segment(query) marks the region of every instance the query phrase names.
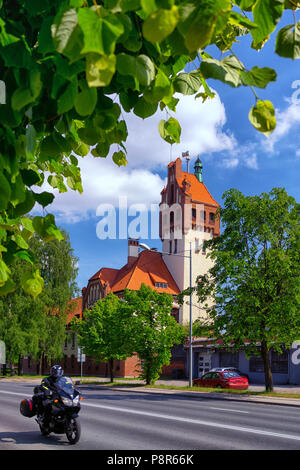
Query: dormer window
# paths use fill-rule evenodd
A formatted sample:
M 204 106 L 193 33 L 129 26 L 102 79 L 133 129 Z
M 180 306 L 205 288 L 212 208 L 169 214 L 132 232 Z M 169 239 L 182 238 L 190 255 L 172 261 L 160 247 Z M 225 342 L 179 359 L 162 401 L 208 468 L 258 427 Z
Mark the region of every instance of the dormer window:
M 168 288 L 168 284 L 167 283 L 157 282 L 155 283 L 155 287 L 160 288 Z

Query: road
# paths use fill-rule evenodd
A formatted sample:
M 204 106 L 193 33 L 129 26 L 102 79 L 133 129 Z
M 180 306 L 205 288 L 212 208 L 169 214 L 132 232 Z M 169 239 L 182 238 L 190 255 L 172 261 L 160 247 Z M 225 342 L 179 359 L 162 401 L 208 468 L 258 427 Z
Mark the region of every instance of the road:
M 19 411 L 20 399 L 32 396 L 33 384 L 25 383 L 0 382 L 0 450 L 74 450 L 183 450 L 250 450 L 254 449 L 281 450 L 300 449 L 300 408 L 275 405 L 202 398 L 188 398 L 175 395 L 143 393 L 107 390 L 93 387 L 82 387 L 83 399 L 80 415 L 82 434 L 79 443 L 75 446 L 69 445 L 65 435 L 53 435 L 43 437 L 34 418 L 24 418 Z

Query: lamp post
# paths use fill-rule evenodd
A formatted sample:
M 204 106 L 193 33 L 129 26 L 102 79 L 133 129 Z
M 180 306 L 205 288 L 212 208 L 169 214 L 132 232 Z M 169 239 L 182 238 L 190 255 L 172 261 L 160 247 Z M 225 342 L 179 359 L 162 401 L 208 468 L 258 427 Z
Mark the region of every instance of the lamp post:
M 192 289 L 190 293 L 190 300 L 189 319 L 190 323 L 189 334 L 189 387 L 192 387 L 193 375 L 193 364 L 192 343 Z M 189 258 L 189 286 L 191 290 L 192 288 L 192 242 L 190 242 L 189 252 L 188 256 L 183 254 L 163 252 L 159 252 L 160 254 L 172 256 L 181 256 L 179 257 Z M 140 247 L 148 251 L 155 251 L 147 245 L 143 243 L 139 243 Z

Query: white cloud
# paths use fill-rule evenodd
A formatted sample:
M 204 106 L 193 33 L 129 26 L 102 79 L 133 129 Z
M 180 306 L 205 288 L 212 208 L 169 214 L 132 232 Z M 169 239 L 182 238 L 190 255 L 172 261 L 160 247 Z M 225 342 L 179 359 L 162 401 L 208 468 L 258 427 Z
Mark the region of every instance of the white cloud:
M 217 93 L 215 98 L 202 103 L 201 99 L 195 100 L 194 96 L 181 96 L 175 116 L 180 123 L 182 128 L 181 143 L 171 146 L 160 137 L 158 129 L 158 124 L 161 119 L 166 119 L 166 112 L 159 111 L 153 116 L 145 120 L 140 119 L 132 113 L 127 114 L 122 112 L 127 124 L 129 135 L 126 145 L 128 163 L 127 167 L 119 167 L 114 164 L 109 156 L 105 159 L 88 156 L 80 160 L 83 189 L 83 195 L 70 190 L 66 193 L 60 194 L 54 190 L 56 196 L 52 205 L 46 208 L 55 214 L 58 221 L 76 222 L 95 214 L 99 204 L 111 204 L 118 205 L 119 197 L 127 197 L 128 205 L 136 203 L 152 204 L 160 202 L 160 193 L 165 184 L 165 179 L 158 174 L 158 170 L 166 172 L 166 167 L 169 162 L 180 156 L 183 151 L 189 150 L 192 158 L 198 155 L 223 151 L 235 153 L 233 160 L 228 156 L 227 168 L 231 168 L 237 165 L 239 161 L 236 151 L 237 145 L 235 138 L 222 130 L 227 120 L 224 106 Z M 49 185 L 45 184 L 42 190 L 54 191 Z
M 180 144 L 174 144 L 172 147 L 160 137 L 158 129 L 158 124 L 161 119 L 168 119 L 165 111 L 159 111 L 149 118 L 143 120 L 139 118 L 132 113 L 124 115 L 129 132 L 126 146 L 128 153 L 129 167 L 145 167 L 151 169 L 161 166 L 165 166 L 171 161 L 180 156 L 182 152 L 189 150 L 191 156 L 194 157 L 198 155 L 225 150 L 230 150 L 234 148 L 236 144 L 235 138 L 231 135 L 223 132 L 222 128 L 226 122 L 226 115 L 224 106 L 217 93 L 213 100 L 208 99 L 203 104 L 201 99 L 197 99 L 193 96 L 181 96 L 174 115 L 180 124 L 182 130 L 181 135 Z
M 276 121 L 277 119 L 276 127 L 274 131 L 264 143 L 266 150 L 273 153 L 276 149 L 275 148 L 277 143 L 289 134 L 292 128 L 296 125 L 300 123 L 300 104 L 292 100 L 288 100 L 289 106 L 283 111 L 276 110 Z

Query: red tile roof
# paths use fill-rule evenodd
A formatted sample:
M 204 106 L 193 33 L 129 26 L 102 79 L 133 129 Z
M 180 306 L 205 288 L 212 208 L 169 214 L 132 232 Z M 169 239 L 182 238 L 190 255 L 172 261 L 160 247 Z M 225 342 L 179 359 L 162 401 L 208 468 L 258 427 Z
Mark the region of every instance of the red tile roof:
M 176 180 L 181 188 L 183 187 L 183 180 L 187 180 L 191 185 L 188 191 L 191 195 L 192 200 L 200 202 L 214 205 L 219 207 L 219 204 L 213 198 L 206 187 L 204 183 L 199 181 L 195 175 L 190 173 L 185 172 L 181 172 L 181 178 Z
M 82 316 L 82 297 L 78 297 L 78 298 L 71 299 L 68 303 L 66 310 L 67 315 L 67 319 L 66 323 L 69 324 L 75 316 L 79 316 L 80 319 Z
M 159 292 L 163 292 L 174 295 L 177 295 L 180 291 L 163 260 L 161 253 L 158 252 L 142 251 L 137 258 L 132 264 L 123 266 L 120 270 L 105 268 L 103 268 L 96 273 L 90 280 L 100 279 L 103 282 L 109 282 L 108 291 L 115 292 L 113 293 L 120 292 L 127 288 L 131 290 L 138 290 L 143 283 Z M 154 286 L 156 282 L 168 284 L 166 288 Z

